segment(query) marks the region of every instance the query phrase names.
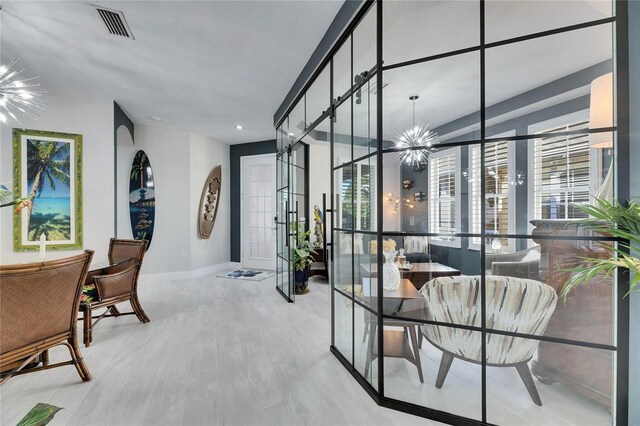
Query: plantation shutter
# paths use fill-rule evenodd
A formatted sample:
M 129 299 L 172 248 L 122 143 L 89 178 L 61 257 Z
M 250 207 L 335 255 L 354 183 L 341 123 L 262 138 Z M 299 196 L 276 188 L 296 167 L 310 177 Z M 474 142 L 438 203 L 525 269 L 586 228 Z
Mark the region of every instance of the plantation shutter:
M 485 143 L 485 228 L 487 234 L 509 234 L 509 187 L 514 176 L 509 169 L 508 142 L 504 141 Z M 481 233 L 481 212 L 482 206 L 480 170 L 481 166 L 481 150 L 479 146 L 474 146 L 471 153 L 471 166 L 469 174 L 469 178 L 471 201 L 471 233 L 477 234 Z M 480 245 L 482 239 L 478 237 L 472 237 L 472 244 Z
M 552 136 L 537 138 L 534 143 L 534 168 L 535 172 L 534 181 L 534 215 L 536 219 L 569 219 L 586 217 L 583 213 L 576 209 L 573 205 L 577 203 L 585 203 L 589 202 L 590 166 L 588 133 L 576 135 Z M 588 121 L 547 130 L 543 133 L 582 130 L 588 130 Z
M 429 206 L 430 212 L 430 227 L 432 232 L 441 233 L 452 233 L 456 232 L 455 225 L 456 219 L 455 215 L 456 205 L 455 175 L 456 161 L 455 154 L 430 159 L 430 189 L 429 194 L 430 202 Z M 434 239 L 449 240 L 452 238 L 446 237 L 434 237 Z

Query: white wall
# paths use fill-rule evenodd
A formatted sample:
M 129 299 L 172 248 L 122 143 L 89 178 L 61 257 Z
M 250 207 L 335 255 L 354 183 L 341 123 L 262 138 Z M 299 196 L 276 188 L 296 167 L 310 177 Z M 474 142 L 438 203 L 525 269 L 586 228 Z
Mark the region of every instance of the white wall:
M 230 241 L 230 154 L 229 145 L 224 144 L 194 133 L 190 133 L 190 212 L 189 216 L 190 224 L 190 266 L 192 270 L 229 263 L 230 257 L 229 245 Z M 212 169 L 217 165 L 222 165 L 222 184 L 217 215 L 210 239 L 199 239 L 198 234 L 198 213 L 202 189 L 207 178 Z
M 315 226 L 314 217 L 314 206 L 316 205 L 322 210 L 322 194 L 327 193 L 327 208 L 330 208 L 331 196 L 331 185 L 330 148 L 328 144 L 309 144 L 309 212 L 307 213 L 309 220 L 309 226 L 311 230 L 310 239 L 312 243 L 316 240 L 314 233 Z M 330 239 L 330 228 L 327 231 L 327 238 Z
M 133 233 L 131 228 L 129 210 L 129 183 L 132 163 L 136 152 L 136 148 L 131 134 L 126 126 L 122 125 L 117 130 L 116 134 L 117 152 L 117 171 L 117 192 L 117 227 L 116 236 L 119 238 L 129 239 L 133 238 Z
M 153 239 L 143 265 L 143 273 L 181 272 L 225 264 L 229 261 L 229 146 L 187 131 L 135 125 L 135 146 L 131 146 L 126 128 L 119 129 L 118 170 L 118 237 L 131 238 L 130 222 L 128 212 L 128 177 L 134 154 L 139 148 L 147 152 L 154 174 L 157 204 Z M 48 93 L 46 113 L 35 123 L 24 123 L 25 127 L 38 130 L 83 134 L 83 247 L 95 250 L 94 263 L 106 263 L 109 240 L 114 233 L 114 183 L 113 100 L 93 99 L 75 95 Z M 210 240 L 200 240 L 197 235 L 196 222 L 201 189 L 208 174 L 214 166 L 220 164 L 223 169 L 223 186 L 218 216 Z M 0 263 L 5 264 L 38 261 L 38 252 L 14 252 L 12 247 L 13 225 L 13 208 L 0 208 Z M 13 181 L 12 150 L 12 127 L 2 125 L 0 132 L 0 182 L 7 184 Z M 75 254 L 80 251 L 49 251 L 46 258 L 53 259 Z
M 190 234 L 189 230 L 190 196 L 190 179 L 189 175 L 190 149 L 189 133 L 185 131 L 139 125 L 135 125 L 135 151 L 143 150 L 147 153 L 153 172 L 156 201 L 154 230 L 151 243 L 143 263 L 142 273 L 160 273 L 186 271 L 190 270 Z M 128 169 L 131 165 L 131 159 L 118 169 Z M 128 183 L 122 190 L 128 192 Z M 117 208 L 128 208 L 128 204 Z
M 98 99 L 83 97 L 69 93 L 59 94 L 48 92 L 46 98 L 47 106 L 43 115 L 35 122 L 23 121 L 23 126 L 30 129 L 83 134 L 83 247 L 95 250 L 94 262 L 106 262 L 109 239 L 113 235 L 114 222 L 114 211 L 113 207 L 114 187 L 113 174 L 114 160 L 113 137 L 113 101 L 109 99 Z M 14 252 L 12 244 L 13 228 L 12 224 L 13 208 L 8 207 L 0 209 L 0 264 L 38 261 L 38 252 Z M 2 125 L 0 131 L 0 182 L 8 183 L 13 181 L 12 151 L 12 127 Z M 47 259 L 64 257 L 79 253 L 81 251 L 56 251 L 48 250 Z
M 122 154 L 118 153 L 118 175 L 127 182 L 119 186 L 126 195 L 128 191 L 128 174 L 135 151 L 144 150 L 147 154 L 153 171 L 156 200 L 155 223 L 151 245 L 145 257 L 142 274 L 151 274 L 185 272 L 212 267 L 224 267 L 229 261 L 230 228 L 229 177 L 229 146 L 192 132 L 135 124 L 134 149 L 125 148 Z M 199 239 L 197 231 L 197 217 L 202 187 L 209 173 L 217 165 L 222 165 L 222 188 L 219 210 L 211 237 L 207 240 Z M 117 215 L 125 222 L 118 225 L 119 233 L 131 237 L 130 222 L 128 215 L 128 202 L 119 202 Z

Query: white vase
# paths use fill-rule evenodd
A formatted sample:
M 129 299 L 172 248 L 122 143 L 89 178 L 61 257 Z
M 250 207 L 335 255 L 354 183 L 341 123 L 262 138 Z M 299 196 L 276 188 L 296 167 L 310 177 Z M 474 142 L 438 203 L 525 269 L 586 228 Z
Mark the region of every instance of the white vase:
M 397 252 L 395 251 L 388 252 L 383 252 L 385 258 L 385 262 L 383 265 L 383 287 L 385 290 L 392 291 L 396 290 L 399 286 L 401 278 L 400 272 L 395 264 L 395 260 Z

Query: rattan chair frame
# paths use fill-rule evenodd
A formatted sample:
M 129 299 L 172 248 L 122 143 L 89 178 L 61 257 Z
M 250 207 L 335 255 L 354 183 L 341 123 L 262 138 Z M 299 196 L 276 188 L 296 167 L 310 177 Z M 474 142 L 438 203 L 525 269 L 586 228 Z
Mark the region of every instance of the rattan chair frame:
M 94 302 L 81 304 L 83 327 L 83 342 L 85 347 L 89 347 L 93 340 L 93 329 L 103 318 L 135 315 L 141 323 L 146 323 L 150 321 L 139 301 L 137 289 L 139 274 L 143 259 L 148 246 L 148 241 L 111 238 L 108 257 L 111 265 L 107 267 L 92 271 L 88 274 L 86 284 L 95 284 L 98 294 L 98 300 Z M 133 268 L 137 268 L 130 286 L 130 290 L 113 297 L 103 298 L 102 282 L 106 279 L 128 274 Z M 115 304 L 129 301 L 134 312 L 120 312 Z M 135 255 L 127 259 L 117 253 L 118 249 L 131 250 Z M 101 315 L 93 315 L 94 309 L 107 308 Z
M 75 273 L 69 277 L 68 291 L 73 291 L 73 303 L 70 307 L 69 329 L 62 333 L 56 333 L 39 339 L 35 341 L 26 341 L 19 346 L 5 352 L 0 347 L 0 368 L 1 374 L 0 385 L 4 384 L 9 378 L 18 375 L 70 365 L 74 365 L 79 375 L 83 381 L 89 381 L 92 377 L 84 361 L 78 345 L 76 314 L 79 308 L 82 289 L 94 251 L 86 250 L 81 254 L 66 258 L 37 263 L 10 265 L 0 265 L 0 292 L 4 284 L 2 278 L 21 276 L 27 281 L 30 275 L 37 272 L 50 271 L 54 272 L 68 266 L 81 265 L 80 275 Z M 48 350 L 59 345 L 66 346 L 70 353 L 71 360 L 53 364 L 49 364 Z M 14 300 L 5 300 L 10 296 L 5 296 L 0 310 L 0 319 L 3 323 L 3 334 L 8 333 L 15 336 L 22 336 L 25 331 L 4 328 L 10 323 L 6 320 L 9 314 L 5 308 L 5 304 L 12 304 Z M 39 290 L 43 291 L 46 287 L 42 286 L 38 287 L 36 282 L 33 287 L 34 292 L 20 292 L 20 297 L 29 297 Z M 41 361 L 43 366 L 35 367 L 30 367 L 35 362 Z M 31 312 L 32 315 L 39 315 L 39 312 Z M 17 299 L 14 303 L 25 303 Z M 25 323 L 18 326 L 27 326 Z M 58 307 L 63 310 L 64 306 Z

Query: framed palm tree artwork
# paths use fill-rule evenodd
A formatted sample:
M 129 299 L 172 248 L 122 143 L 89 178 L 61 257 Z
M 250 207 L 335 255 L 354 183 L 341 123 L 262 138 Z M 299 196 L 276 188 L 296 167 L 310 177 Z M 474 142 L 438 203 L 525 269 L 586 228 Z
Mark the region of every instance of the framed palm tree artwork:
M 14 195 L 24 200 L 17 204 L 14 215 L 14 251 L 30 251 L 39 249 L 41 236 L 45 236 L 47 249 L 60 250 L 82 249 L 82 135 L 23 129 L 13 129 Z

